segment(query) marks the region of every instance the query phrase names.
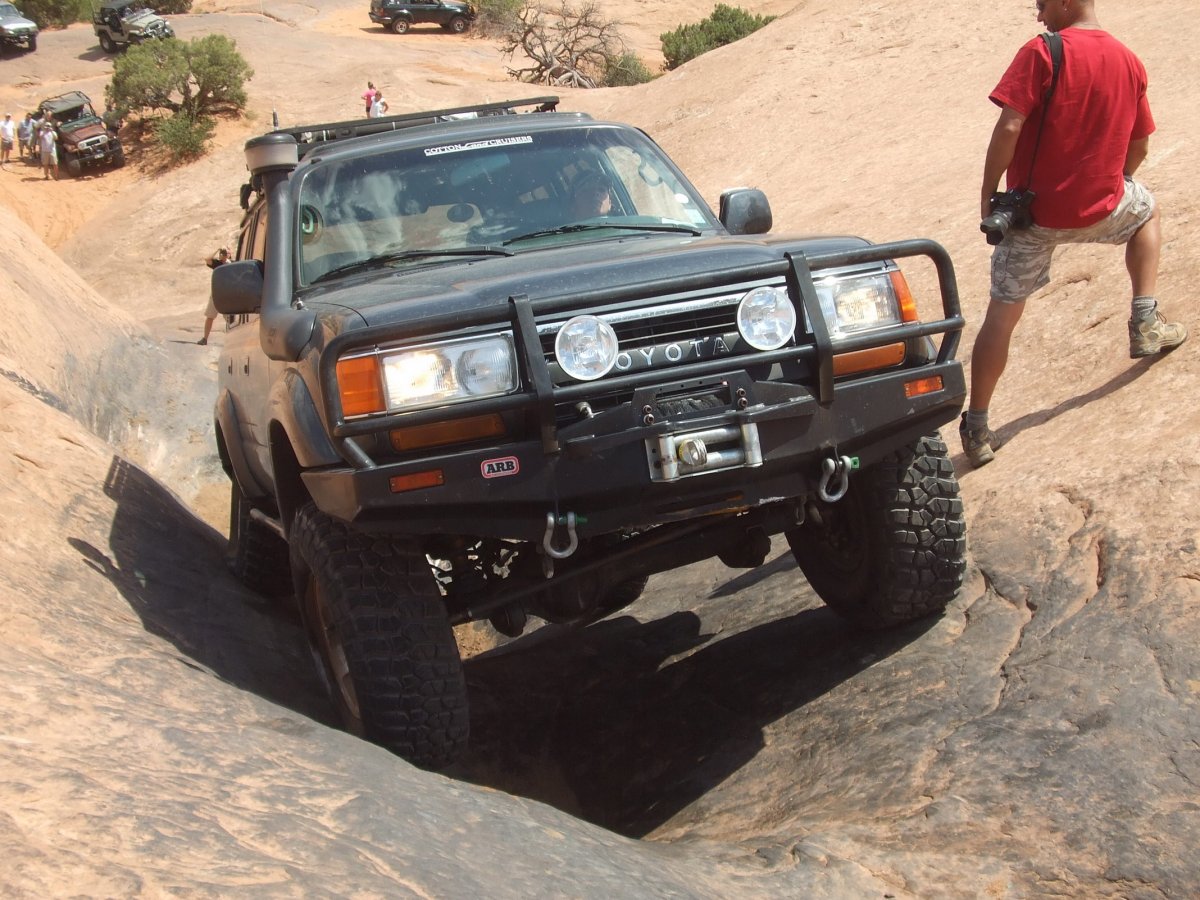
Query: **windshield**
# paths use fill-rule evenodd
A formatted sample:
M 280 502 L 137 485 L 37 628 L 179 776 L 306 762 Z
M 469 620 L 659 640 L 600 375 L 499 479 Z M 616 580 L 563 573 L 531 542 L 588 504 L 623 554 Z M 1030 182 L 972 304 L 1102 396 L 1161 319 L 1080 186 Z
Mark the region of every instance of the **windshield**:
M 10 3 L 0 3 L 0 17 L 21 17 L 15 6 Z
M 461 259 L 472 247 L 489 256 L 499 247 L 519 252 L 565 241 L 582 241 L 675 230 L 691 233 L 717 226 L 707 206 L 677 174 L 653 143 L 636 131 L 599 126 L 385 151 L 373 155 L 315 163 L 304 176 L 299 194 L 300 274 L 306 285 L 335 270 L 354 271 L 357 263 L 378 259 L 394 266 Z

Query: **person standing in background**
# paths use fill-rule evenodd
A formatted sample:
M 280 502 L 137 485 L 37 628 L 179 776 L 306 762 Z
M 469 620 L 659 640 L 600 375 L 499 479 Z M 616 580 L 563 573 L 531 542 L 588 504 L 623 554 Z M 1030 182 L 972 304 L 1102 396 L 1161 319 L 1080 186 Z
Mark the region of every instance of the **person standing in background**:
M 371 108 L 369 115 L 370 118 L 380 118 L 387 114 L 389 107 L 387 102 L 384 98 L 382 92 L 377 90 Z
M 362 95 L 362 99 L 365 105 L 365 114 L 371 118 L 372 107 L 377 94 L 376 88 L 372 82 L 368 81 L 366 90 Z

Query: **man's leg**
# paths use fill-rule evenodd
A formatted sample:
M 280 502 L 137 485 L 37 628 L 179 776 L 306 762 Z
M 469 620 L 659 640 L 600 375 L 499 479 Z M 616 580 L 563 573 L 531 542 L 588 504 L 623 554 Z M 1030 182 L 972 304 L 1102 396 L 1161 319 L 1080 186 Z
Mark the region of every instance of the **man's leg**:
M 987 411 L 995 389 L 1007 363 L 1011 338 L 1025 307 L 1024 301 L 1010 303 L 993 300 L 989 305 L 984 322 L 975 340 L 970 366 L 970 410 Z
M 1009 302 L 992 300 L 975 342 L 970 365 L 971 394 L 968 409 L 963 414 L 959 429 L 963 450 L 973 467 L 979 467 L 992 461 L 1001 444 L 997 435 L 988 428 L 988 408 L 993 394 L 1007 363 L 1011 338 L 1025 307 L 1025 301 Z

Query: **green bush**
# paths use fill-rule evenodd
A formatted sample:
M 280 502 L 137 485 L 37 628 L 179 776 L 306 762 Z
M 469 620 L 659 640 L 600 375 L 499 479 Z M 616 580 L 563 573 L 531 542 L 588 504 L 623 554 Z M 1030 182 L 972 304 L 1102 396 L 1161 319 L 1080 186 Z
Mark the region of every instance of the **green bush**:
M 39 28 L 61 28 L 78 21 L 91 21 L 92 15 L 89 0 L 22 0 L 15 4 L 24 16 L 36 22 Z
M 619 57 L 608 61 L 601 79 L 601 86 L 611 87 L 628 86 L 645 83 L 652 80 L 654 76 L 640 58 L 635 54 L 627 52 Z
M 476 11 L 476 18 L 473 24 L 473 30 L 480 35 L 490 37 L 498 37 L 508 32 L 517 20 L 517 15 L 524 4 L 524 0 L 480 0 L 474 4 Z
M 206 145 L 214 130 L 213 119 L 205 117 L 194 119 L 185 113 L 180 112 L 158 122 L 155 128 L 155 135 L 160 145 L 166 149 L 171 160 L 177 163 L 197 159 L 203 155 Z
M 106 88 L 106 105 L 123 117 L 132 112 L 154 112 L 160 110 L 183 114 L 195 123 L 218 113 L 240 112 L 246 105 L 245 81 L 253 75 L 253 71 L 236 49 L 236 42 L 223 35 L 211 34 L 186 42 L 175 39 L 158 40 L 131 47 L 122 55 L 114 59 L 112 80 Z
M 663 33 L 660 37 L 667 70 L 671 70 L 711 50 L 734 42 L 750 34 L 774 20 L 775 16 L 759 16 L 738 8 L 718 3 L 709 17 L 693 24 L 680 26 L 672 32 Z

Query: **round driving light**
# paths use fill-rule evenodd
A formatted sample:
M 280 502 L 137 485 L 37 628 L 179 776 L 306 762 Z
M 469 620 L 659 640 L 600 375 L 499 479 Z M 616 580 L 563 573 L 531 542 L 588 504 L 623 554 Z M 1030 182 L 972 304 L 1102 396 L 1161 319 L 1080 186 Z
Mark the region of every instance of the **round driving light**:
M 581 381 L 590 381 L 603 377 L 613 368 L 619 351 L 617 335 L 611 326 L 594 316 L 585 315 L 572 318 L 561 327 L 555 341 L 555 356 L 563 371 L 572 378 Z
M 741 337 L 757 350 L 768 351 L 783 347 L 792 337 L 797 322 L 796 311 L 785 291 L 776 288 L 760 287 L 749 291 L 740 301 L 737 313 L 737 326 Z

